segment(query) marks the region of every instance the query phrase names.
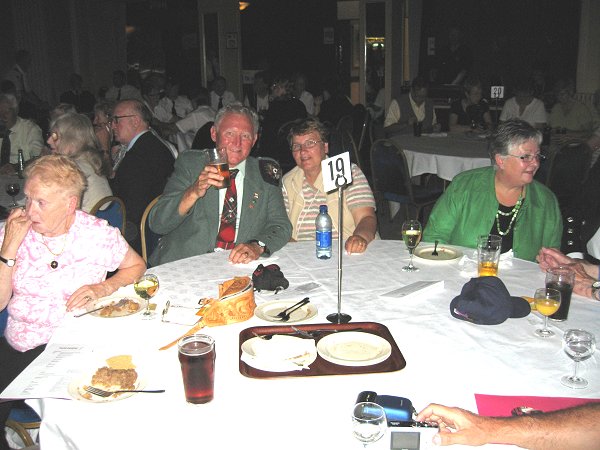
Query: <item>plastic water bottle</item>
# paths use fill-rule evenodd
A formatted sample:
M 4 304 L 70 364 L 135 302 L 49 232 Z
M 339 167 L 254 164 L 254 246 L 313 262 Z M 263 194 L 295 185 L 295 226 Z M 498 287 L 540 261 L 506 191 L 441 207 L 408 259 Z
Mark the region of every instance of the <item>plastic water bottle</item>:
M 327 259 L 331 258 L 332 252 L 332 220 L 328 213 L 328 209 L 327 205 L 320 205 L 320 211 L 315 223 L 316 227 L 316 256 L 320 259 Z

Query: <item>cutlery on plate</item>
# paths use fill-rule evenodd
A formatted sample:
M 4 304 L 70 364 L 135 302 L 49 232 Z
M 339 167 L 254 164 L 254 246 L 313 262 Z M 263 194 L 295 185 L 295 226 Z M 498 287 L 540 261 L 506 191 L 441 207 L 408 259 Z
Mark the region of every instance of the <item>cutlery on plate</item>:
M 434 249 L 431 255 L 434 256 L 438 256 L 437 248 L 439 241 L 437 240 L 435 240 L 434 247 Z
M 281 321 L 285 321 L 289 320 L 291 312 L 295 311 L 296 310 L 310 302 L 309 297 L 305 297 L 305 298 L 280 312 L 276 315 L 271 317 L 275 319 L 280 319 Z
M 99 311 L 111 305 L 104 305 L 100 307 L 83 313 L 82 314 L 74 315 L 74 317 L 78 318 L 91 313 Z M 126 299 L 122 299 L 117 303 L 113 306 L 120 307 L 124 306 L 126 305 L 128 300 L 125 298 Z
M 130 392 L 139 393 L 164 393 L 165 391 L 164 389 L 160 390 L 120 390 L 108 391 L 104 390 L 91 386 L 84 386 L 85 391 L 97 396 L 102 397 L 109 397 L 116 393 L 126 393 Z

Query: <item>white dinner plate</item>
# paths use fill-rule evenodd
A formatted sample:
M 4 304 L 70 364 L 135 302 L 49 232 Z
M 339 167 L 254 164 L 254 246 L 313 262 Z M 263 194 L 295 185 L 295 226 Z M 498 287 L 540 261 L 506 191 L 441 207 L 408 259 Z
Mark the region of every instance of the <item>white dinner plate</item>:
M 135 394 L 134 392 L 118 393 L 108 397 L 102 397 L 91 394 L 85 391 L 84 387 L 92 385 L 91 384 L 92 377 L 95 372 L 95 370 L 86 375 L 75 378 L 68 386 L 68 393 L 73 399 L 92 403 L 104 403 L 122 400 L 130 397 Z M 136 390 L 144 389 L 146 383 L 144 379 L 140 377 L 137 367 L 135 372 L 138 372 L 138 378 L 134 386 Z
M 447 261 L 452 261 L 462 257 L 463 253 L 459 250 L 448 246 L 442 245 L 438 245 L 437 249 L 438 255 L 432 255 L 435 247 L 436 246 L 428 244 L 426 245 L 420 245 L 414 252 L 414 256 L 423 259 L 427 260 L 440 262 Z
M 391 354 L 391 344 L 385 339 L 381 337 L 370 333 L 360 332 L 340 332 L 327 335 L 320 340 L 317 345 L 317 353 L 324 359 L 335 364 L 347 366 L 366 366 L 376 364 L 386 360 Z
M 135 296 L 121 295 L 112 295 L 110 296 L 101 298 L 86 308 L 89 311 L 99 308 L 103 306 L 116 305 L 121 299 L 127 300 L 137 305 L 137 309 L 122 308 L 111 312 L 107 316 L 107 310 L 103 309 L 90 313 L 89 315 L 102 318 L 111 318 L 122 317 L 136 314 L 143 310 L 145 306 L 145 300 Z
M 253 344 L 261 341 L 261 337 L 254 337 L 245 341 L 241 347 L 242 353 L 244 354 L 243 361 L 250 366 L 259 370 L 274 372 L 287 372 L 293 370 L 300 370 L 300 366 L 307 367 L 315 361 L 317 357 L 316 348 L 304 355 L 284 360 L 270 359 L 257 357 L 254 351 Z M 279 338 L 288 342 L 303 342 L 307 340 L 298 337 L 281 335 Z
M 267 302 L 260 305 L 256 308 L 254 313 L 257 318 L 270 322 L 282 322 L 272 316 L 274 316 L 298 302 L 298 300 L 275 300 L 273 301 Z M 304 305 L 290 314 L 290 320 L 281 323 L 295 323 L 309 319 L 317 315 L 318 309 L 311 303 Z

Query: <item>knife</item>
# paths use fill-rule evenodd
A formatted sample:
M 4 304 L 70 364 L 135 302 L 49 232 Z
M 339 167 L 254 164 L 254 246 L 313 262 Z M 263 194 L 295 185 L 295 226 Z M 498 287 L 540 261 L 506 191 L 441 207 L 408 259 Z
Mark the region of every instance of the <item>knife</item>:
M 87 311 L 83 313 L 78 315 L 74 315 L 74 317 L 78 318 L 91 313 L 104 309 L 104 308 L 109 305 L 104 305 L 104 306 L 88 311 Z

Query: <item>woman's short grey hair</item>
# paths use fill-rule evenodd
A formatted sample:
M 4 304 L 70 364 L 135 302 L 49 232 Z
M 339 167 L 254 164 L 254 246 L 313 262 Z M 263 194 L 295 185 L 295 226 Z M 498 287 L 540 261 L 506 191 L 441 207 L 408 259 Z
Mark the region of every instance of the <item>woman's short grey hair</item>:
M 259 118 L 257 112 L 252 108 L 245 106 L 239 102 L 232 102 L 219 110 L 216 115 L 214 123 L 215 129 L 218 133 L 219 126 L 225 115 L 230 114 L 237 114 L 246 116 L 250 120 L 252 124 L 253 129 L 253 133 L 256 137 L 259 127 Z
M 24 173 L 26 179 L 35 177 L 39 177 L 40 181 L 46 186 L 56 187 L 57 190 L 67 194 L 77 196 L 79 204 L 87 185 L 86 177 L 74 161 L 69 156 L 52 154 L 35 159 L 32 163 L 27 166 Z
M 524 143 L 530 140 L 534 140 L 539 146 L 542 141 L 542 133 L 527 122 L 520 119 L 510 119 L 498 126 L 498 127 L 491 137 L 489 147 L 490 157 L 494 160 L 495 155 L 506 156 L 514 149 Z

